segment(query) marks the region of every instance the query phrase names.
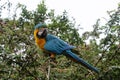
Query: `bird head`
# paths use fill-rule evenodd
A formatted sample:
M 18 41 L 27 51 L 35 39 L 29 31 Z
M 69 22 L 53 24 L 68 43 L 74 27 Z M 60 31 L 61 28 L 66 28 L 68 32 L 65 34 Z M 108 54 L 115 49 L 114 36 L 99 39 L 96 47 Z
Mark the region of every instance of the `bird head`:
M 40 23 L 34 26 L 35 30 L 37 30 L 36 36 L 39 38 L 45 38 L 47 35 L 47 25 L 44 23 Z

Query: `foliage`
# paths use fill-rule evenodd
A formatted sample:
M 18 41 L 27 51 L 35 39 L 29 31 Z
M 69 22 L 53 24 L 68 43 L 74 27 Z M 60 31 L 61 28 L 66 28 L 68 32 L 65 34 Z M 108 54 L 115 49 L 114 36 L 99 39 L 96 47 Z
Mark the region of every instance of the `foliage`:
M 107 13 L 110 17 L 109 21 L 103 26 L 100 26 L 100 20 L 98 20 L 94 26 L 93 25 L 94 30 L 90 32 L 85 32 L 82 36 L 82 38 L 78 33 L 78 29 L 75 28 L 75 21 L 74 19 L 70 20 L 68 15 L 66 11 L 63 12 L 63 14 L 55 16 L 54 11 L 55 10 L 48 11 L 44 1 L 40 1 L 42 2 L 36 7 L 38 8 L 34 11 L 28 11 L 25 5 L 19 4 L 17 5 L 16 10 L 16 12 L 18 8 L 22 10 L 22 11 L 19 18 L 17 19 L 15 15 L 16 15 L 16 13 L 14 14 L 13 19 L 1 19 L 0 22 L 0 79 L 5 80 L 11 79 L 14 80 L 47 80 L 48 78 L 48 69 L 49 65 L 51 66 L 50 71 L 50 80 L 111 80 L 118 80 L 120 77 L 119 78 L 120 72 L 120 67 L 119 69 L 120 64 L 119 60 L 120 56 L 120 25 L 120 7 L 115 11 L 111 11 Z M 74 63 L 67 59 L 63 55 L 57 56 L 56 57 L 57 64 L 53 63 L 49 63 L 49 57 L 44 56 L 40 49 L 38 49 L 34 42 L 33 34 L 34 28 L 33 26 L 40 22 L 46 22 L 48 25 L 49 32 L 68 42 L 73 45 L 77 47 L 75 48 L 82 54 L 78 54 L 87 61 L 100 69 L 100 74 L 95 74 L 95 73 L 88 70 L 79 64 Z M 89 45 L 84 42 L 90 38 L 91 39 Z M 99 44 L 97 43 L 97 39 L 99 39 Z M 101 38 L 101 35 L 105 36 Z
M 94 47 L 97 47 L 93 50 L 96 51 L 93 53 L 98 53 L 99 57 L 95 65 L 98 65 L 101 69 L 102 70 L 101 73 L 101 78 L 100 76 L 99 80 L 119 80 L 119 75 L 120 75 L 119 71 L 120 61 L 119 63 L 120 53 L 119 55 L 120 51 L 120 6 L 118 6 L 117 10 L 109 11 L 108 10 L 108 14 L 110 17 L 109 21 L 103 26 L 100 26 L 100 22 L 99 18 L 94 26 L 93 25 L 94 30 L 92 32 L 88 32 L 84 33 L 83 38 L 85 39 L 89 39 L 87 38 L 92 37 L 91 40 L 91 41 L 95 43 Z M 115 66 L 115 68 L 113 68 L 110 70 L 108 69 L 112 67 L 113 66 Z M 97 39 L 99 39 L 99 44 L 96 42 L 98 42 Z
M 49 23 L 49 29 L 50 31 L 49 32 L 55 35 L 68 42 L 73 45 L 82 44 L 83 43 L 82 39 L 81 39 L 79 34 L 78 33 L 78 29 L 75 28 L 75 22 L 74 18 L 73 21 L 70 21 L 69 19 L 66 11 L 64 11 L 62 15 L 55 16 L 54 14 L 54 10 L 50 10 L 52 11 L 48 13 L 48 16 L 50 20 L 49 21 L 50 25 Z

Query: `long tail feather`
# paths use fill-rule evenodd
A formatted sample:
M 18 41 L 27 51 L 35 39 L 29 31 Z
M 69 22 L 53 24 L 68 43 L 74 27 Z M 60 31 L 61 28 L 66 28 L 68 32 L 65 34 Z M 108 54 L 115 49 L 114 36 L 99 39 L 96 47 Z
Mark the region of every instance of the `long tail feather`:
M 80 63 L 80 64 L 89 69 L 97 73 L 99 73 L 99 70 L 88 63 L 81 58 L 79 57 L 75 54 L 69 50 L 66 50 L 65 55 L 69 57 L 74 59 L 74 62 L 76 59 L 76 62 Z

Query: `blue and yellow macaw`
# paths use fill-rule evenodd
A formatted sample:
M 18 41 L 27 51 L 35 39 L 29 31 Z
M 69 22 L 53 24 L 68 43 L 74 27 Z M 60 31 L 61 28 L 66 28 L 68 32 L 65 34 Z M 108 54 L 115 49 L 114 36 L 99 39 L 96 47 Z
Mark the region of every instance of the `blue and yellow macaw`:
M 99 73 L 98 69 L 97 69 L 85 61 L 81 58 L 76 55 L 76 54 L 71 51 L 71 49 L 75 48 L 75 47 L 68 44 L 64 41 L 60 39 L 53 35 L 49 34 L 48 35 L 47 29 L 47 25 L 44 23 L 40 23 L 34 26 L 35 30 L 34 31 L 34 35 L 35 41 L 37 45 L 41 50 L 49 53 L 51 58 L 55 58 L 55 55 L 61 55 L 61 54 L 65 55 L 65 56 L 70 58 L 76 62 L 79 63 L 89 69 L 96 72 L 97 73 Z

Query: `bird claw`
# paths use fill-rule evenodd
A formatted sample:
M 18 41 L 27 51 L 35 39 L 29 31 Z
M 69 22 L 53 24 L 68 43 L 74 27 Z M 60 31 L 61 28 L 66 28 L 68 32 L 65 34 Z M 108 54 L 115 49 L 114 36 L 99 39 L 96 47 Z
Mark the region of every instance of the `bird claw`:
M 54 65 L 58 64 L 56 63 L 58 62 L 54 59 L 56 58 L 50 58 L 50 63 Z
M 50 62 L 56 62 L 55 58 L 50 58 Z

